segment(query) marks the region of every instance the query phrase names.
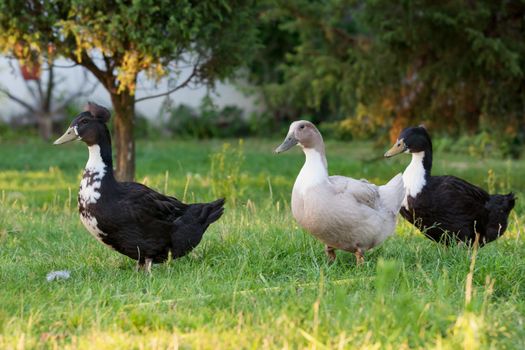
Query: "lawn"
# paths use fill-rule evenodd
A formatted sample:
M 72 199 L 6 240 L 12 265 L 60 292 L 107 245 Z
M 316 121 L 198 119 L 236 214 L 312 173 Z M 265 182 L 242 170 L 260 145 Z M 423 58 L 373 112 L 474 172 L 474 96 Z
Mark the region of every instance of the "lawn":
M 162 349 L 167 348 L 230 349 L 286 348 L 442 349 L 455 348 L 525 349 L 525 240 L 524 233 L 525 161 L 482 160 L 459 154 L 435 154 L 435 174 L 454 173 L 488 189 L 503 192 L 514 189 L 519 199 L 504 237 L 476 252 L 461 246 L 447 248 L 431 242 L 400 218 L 396 235 L 366 255 L 364 266 L 357 267 L 353 255 L 339 251 L 335 264 L 328 264 L 321 244 L 298 227 L 291 216 L 289 199 L 293 183 L 304 159 L 298 149 L 278 156 L 271 153 L 280 140 L 235 141 L 169 141 L 139 142 L 137 149 L 137 181 L 188 201 L 210 200 L 224 194 L 228 199 L 225 216 L 208 230 L 202 242 L 189 256 L 153 267 L 152 276 L 135 272 L 135 262 L 99 244 L 81 225 L 77 211 L 76 196 L 82 170 L 88 155 L 84 145 L 78 143 L 57 147 L 34 140 L 3 142 L 0 147 L 0 348 Z M 386 148 L 378 148 L 369 143 L 328 142 L 327 150 L 330 172 L 382 183 L 401 171 L 410 162 L 407 155 L 388 160 L 379 159 Z M 57 270 L 70 270 L 70 279 L 47 282 L 45 274 Z

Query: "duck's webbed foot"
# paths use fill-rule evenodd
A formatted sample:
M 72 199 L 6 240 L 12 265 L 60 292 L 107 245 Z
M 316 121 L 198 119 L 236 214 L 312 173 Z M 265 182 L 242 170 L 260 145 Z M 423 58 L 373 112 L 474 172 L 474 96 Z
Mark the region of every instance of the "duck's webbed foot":
M 336 259 L 335 247 L 331 247 L 327 245 L 325 247 L 325 253 L 327 256 L 330 263 L 333 263 Z
M 143 261 L 138 260 L 136 270 L 139 271 L 143 271 L 149 274 L 151 274 L 152 260 L 151 258 L 147 258 Z
M 363 251 L 359 248 L 357 248 L 357 249 L 354 254 L 355 254 L 356 260 L 357 265 L 359 266 L 364 264 L 364 256 Z

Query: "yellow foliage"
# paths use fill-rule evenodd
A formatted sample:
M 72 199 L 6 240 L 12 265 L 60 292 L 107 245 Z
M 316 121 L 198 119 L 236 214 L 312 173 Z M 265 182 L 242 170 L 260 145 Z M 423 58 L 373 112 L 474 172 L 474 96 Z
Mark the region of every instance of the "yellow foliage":
M 386 124 L 388 119 L 387 117 L 388 113 L 380 106 L 367 106 L 361 103 L 357 106 L 355 115 L 347 118 L 338 123 L 341 133 L 346 134 L 350 134 L 355 137 L 366 137 L 373 133 Z
M 95 22 L 90 28 L 79 26 L 76 22 L 69 20 L 60 22 L 63 36 L 73 35 L 76 42 L 76 48 L 74 52 L 77 61 L 81 63 L 83 52 L 90 53 L 95 50 L 99 51 L 107 57 L 113 57 L 116 55 L 122 55 L 121 65 L 116 67 L 117 71 L 118 93 L 128 91 L 132 94 L 135 94 L 137 76 L 139 72 L 145 70 L 149 78 L 160 78 L 166 75 L 166 71 L 160 61 L 151 55 L 143 53 L 133 48 L 126 48 L 119 46 L 121 43 L 113 43 L 111 39 L 104 33 L 97 30 L 98 26 Z
M 139 72 L 145 69 L 148 78 L 156 78 L 158 79 L 166 74 L 164 67 L 150 55 L 145 55 L 133 50 L 125 52 L 121 67 L 118 68 L 117 78 L 119 83 L 118 90 L 119 93 L 127 90 L 132 94 L 134 94 L 136 86 L 136 79 Z
M 0 36 L 0 52 L 6 54 L 11 53 L 19 60 L 21 64 L 33 64 L 40 61 L 39 57 L 42 50 L 38 43 L 39 34 L 23 33 L 13 31 L 7 35 Z
M 119 93 L 128 90 L 133 94 L 135 90 L 136 79 L 139 69 L 140 63 L 139 54 L 135 51 L 127 51 L 124 55 L 122 66 L 118 68 L 117 78 L 119 82 L 118 91 Z
M 455 324 L 452 329 L 452 334 L 454 338 L 461 341 L 461 345 L 463 349 L 467 350 L 474 349 L 478 349 L 482 343 L 484 331 L 484 321 L 482 317 L 471 312 L 467 312 L 458 317 Z

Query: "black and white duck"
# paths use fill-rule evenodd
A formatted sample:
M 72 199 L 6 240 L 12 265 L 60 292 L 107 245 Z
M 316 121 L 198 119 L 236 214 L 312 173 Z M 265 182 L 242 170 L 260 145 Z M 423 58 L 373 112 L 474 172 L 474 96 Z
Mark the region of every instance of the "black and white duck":
M 75 118 L 67 130 L 54 144 L 61 144 L 75 140 L 81 140 L 88 146 L 89 156 L 80 185 L 78 204 L 81 221 L 89 232 L 99 241 L 138 262 L 138 268 L 150 272 L 152 263 L 161 263 L 166 261 L 170 252 L 174 259 L 185 255 L 199 244 L 208 226 L 220 218 L 223 213 L 224 198 L 209 203 L 186 204 L 173 197 L 163 195 L 141 184 L 132 182 L 117 182 L 113 173 L 111 140 L 109 131 L 106 124 L 110 118 L 110 112 L 105 108 L 90 102 L 85 110 Z
M 513 193 L 503 195 L 499 194 L 491 195 L 484 190 L 459 178 L 452 176 L 432 176 L 432 141 L 427 131 L 423 126 L 406 128 L 402 131 L 394 145 L 385 153 L 385 157 L 390 157 L 404 152 L 412 154 L 412 160 L 403 174 L 405 189 L 405 198 L 400 212 L 403 217 L 419 229 L 430 239 L 448 244 L 458 240 L 472 245 L 478 232 L 480 246 L 496 239 L 504 233 L 507 227 L 509 214 L 515 204 L 515 198 Z

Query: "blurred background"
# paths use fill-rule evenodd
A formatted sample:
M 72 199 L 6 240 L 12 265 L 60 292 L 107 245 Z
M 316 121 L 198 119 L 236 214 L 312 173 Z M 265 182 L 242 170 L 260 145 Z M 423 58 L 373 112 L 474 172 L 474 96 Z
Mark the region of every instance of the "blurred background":
M 211 5 L 173 4 L 161 1 L 152 6 L 147 2 L 107 2 L 98 4 L 51 1 L 43 2 L 28 1 L 24 6 L 2 4 L 0 43 L 3 55 L 0 61 L 0 141 L 22 134 L 50 140 L 63 129 L 88 99 L 115 109 L 116 139 L 188 137 L 199 139 L 281 135 L 292 120 L 307 119 L 318 124 L 325 138 L 345 140 L 369 139 L 383 146 L 394 139 L 402 128 L 414 124 L 425 124 L 435 138 L 437 148 L 483 157 L 488 153 L 502 158 L 520 158 L 525 140 L 525 4 L 521 1 L 368 1 L 346 0 L 296 1 L 226 1 Z M 118 172 L 121 178 L 132 178 L 134 163 Z M 117 153 L 128 152 L 119 148 L 117 139 Z M 117 161 L 117 168 L 128 166 Z

